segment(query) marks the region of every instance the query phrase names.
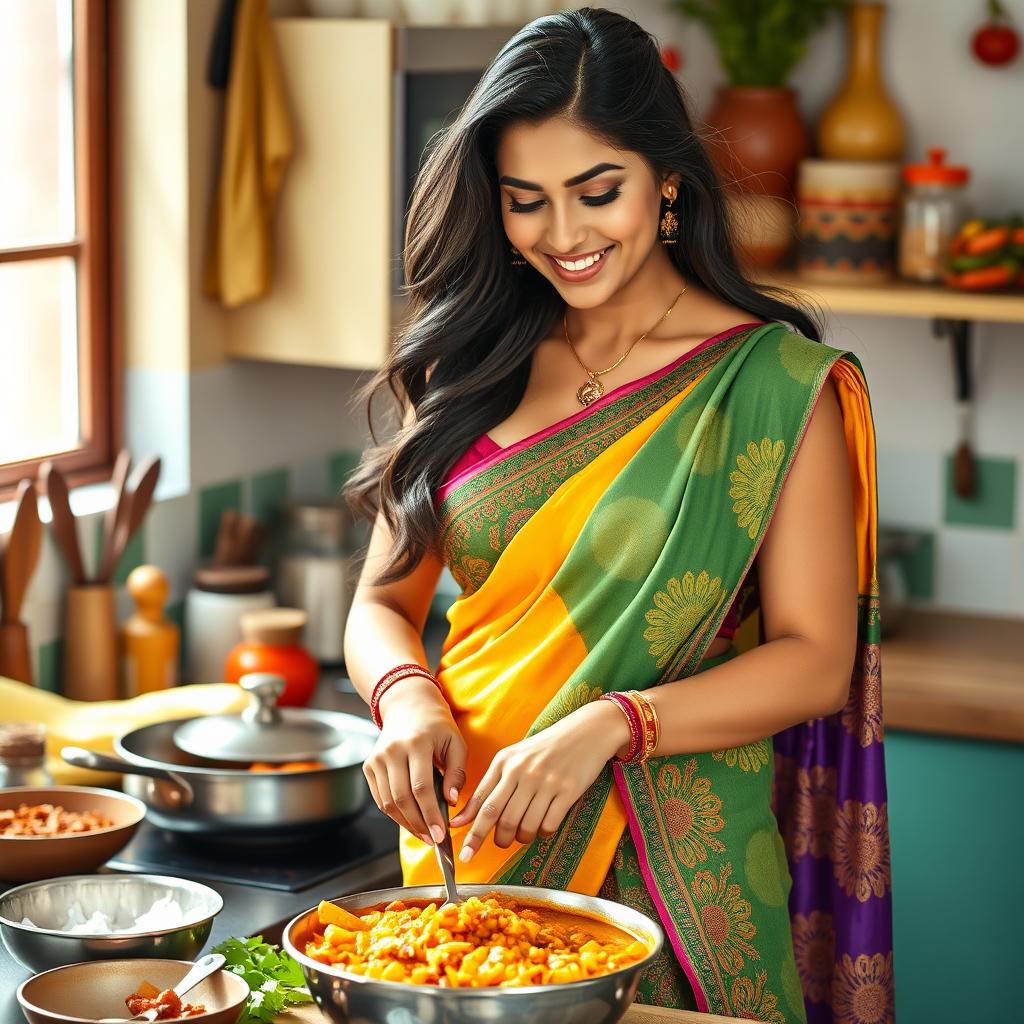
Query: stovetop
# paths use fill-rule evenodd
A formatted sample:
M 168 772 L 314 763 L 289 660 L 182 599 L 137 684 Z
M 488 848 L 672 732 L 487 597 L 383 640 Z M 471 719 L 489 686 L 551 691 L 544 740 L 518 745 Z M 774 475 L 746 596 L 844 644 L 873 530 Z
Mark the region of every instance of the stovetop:
M 398 828 L 393 822 L 372 806 L 359 816 L 328 831 L 290 841 L 222 842 L 162 830 L 147 820 L 143 821 L 130 843 L 106 865 L 111 870 L 177 875 L 199 880 L 223 882 L 287 892 L 299 892 L 346 872 L 372 859 L 396 851 L 398 842 Z

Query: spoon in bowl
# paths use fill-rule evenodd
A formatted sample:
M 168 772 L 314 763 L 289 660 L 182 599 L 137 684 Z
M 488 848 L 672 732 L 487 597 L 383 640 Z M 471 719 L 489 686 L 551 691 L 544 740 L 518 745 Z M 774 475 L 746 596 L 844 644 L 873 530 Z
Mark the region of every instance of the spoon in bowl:
M 444 825 L 445 832 L 444 839 L 439 843 L 435 844 L 434 848 L 445 882 L 447 896 L 442 906 L 462 902 L 456 886 L 453 846 L 448 823 L 449 819 L 449 810 L 443 787 L 444 775 L 435 769 L 434 774 L 434 788 Z
M 225 957 L 218 953 L 211 953 L 196 961 L 183 978 L 171 990 L 180 998 L 207 978 L 222 968 L 225 962 Z M 155 1007 L 128 1018 L 122 1017 L 110 1017 L 100 1018 L 97 1024 L 124 1024 L 128 1021 L 157 1021 L 160 1010 Z

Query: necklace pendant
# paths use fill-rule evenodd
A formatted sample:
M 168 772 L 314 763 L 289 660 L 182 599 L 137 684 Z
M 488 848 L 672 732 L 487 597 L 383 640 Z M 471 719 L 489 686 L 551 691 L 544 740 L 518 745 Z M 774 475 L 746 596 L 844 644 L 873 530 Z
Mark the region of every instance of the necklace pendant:
M 577 390 L 576 397 L 580 404 L 585 407 L 596 401 L 605 394 L 605 389 L 600 380 L 595 377 L 591 377 Z

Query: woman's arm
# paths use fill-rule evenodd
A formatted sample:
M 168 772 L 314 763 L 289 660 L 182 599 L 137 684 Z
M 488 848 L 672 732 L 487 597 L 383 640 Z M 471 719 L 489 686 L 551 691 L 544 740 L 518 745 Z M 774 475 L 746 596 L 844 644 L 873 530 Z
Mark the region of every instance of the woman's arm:
M 445 789 L 452 803 L 464 784 L 466 748 L 446 701 L 432 682 L 422 677 L 409 677 L 388 688 L 378 705 L 383 724 L 380 738 L 363 769 L 375 801 L 384 812 L 425 841 L 442 839 L 444 831 L 433 788 L 434 762 L 445 768 Z M 410 574 L 400 580 L 378 586 L 371 581 L 394 541 L 385 521 L 378 516 L 347 621 L 344 646 L 346 667 L 358 693 L 369 703 L 375 683 L 394 666 L 410 662 L 428 667 L 421 635 L 441 569 L 441 562 L 429 553 Z
M 730 661 L 692 677 L 645 690 L 661 721 L 660 755 L 718 750 L 754 742 L 793 724 L 840 710 L 847 697 L 855 653 L 857 588 L 855 535 L 849 461 L 841 415 L 832 383 L 826 383 L 757 558 L 766 643 Z M 458 825 L 477 818 L 463 845 L 475 850 L 493 825 L 499 847 L 553 832 L 571 805 L 589 787 L 604 761 L 628 747 L 629 735 L 623 713 L 609 701 L 594 701 L 545 730 L 500 752 L 464 809 L 452 821 Z M 532 783 L 536 779 L 537 792 L 524 792 Z

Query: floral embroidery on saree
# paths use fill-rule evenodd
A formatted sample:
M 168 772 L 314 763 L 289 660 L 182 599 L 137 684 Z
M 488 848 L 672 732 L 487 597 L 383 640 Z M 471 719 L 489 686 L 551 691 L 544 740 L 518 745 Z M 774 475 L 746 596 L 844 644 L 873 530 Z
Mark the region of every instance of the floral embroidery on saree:
M 487 743 L 511 743 L 555 722 L 609 689 L 642 688 L 695 674 L 732 601 L 743 591 L 741 620 L 750 606 L 750 572 L 825 380 L 832 373 L 867 471 L 865 492 L 855 496 L 859 529 L 859 644 L 877 644 L 878 614 L 874 574 L 873 436 L 860 367 L 852 357 L 767 324 L 707 349 L 700 372 L 690 364 L 668 385 L 670 374 L 458 482 L 441 504 L 445 555 L 465 591 L 449 614 L 453 628 L 440 671 L 461 726 L 487 728 Z M 673 960 L 661 957 L 640 982 L 642 998 L 783 1024 L 826 1024 L 842 989 L 858 1007 L 863 993 L 881 993 L 882 1022 L 892 1017 L 887 822 L 881 758 L 881 722 L 872 709 L 881 674 L 871 652 L 859 651 L 848 710 L 775 736 L 779 770 L 773 770 L 771 737 L 726 750 L 653 759 L 645 764 L 607 767 L 566 816 L 557 832 L 498 860 L 491 881 L 601 891 L 617 890 L 653 909 L 667 933 Z M 822 957 L 817 931 L 805 935 L 803 960 L 795 959 L 794 932 L 799 916 L 819 927 L 827 917 L 833 937 L 825 1000 L 809 998 L 807 949 Z M 625 877 L 632 857 L 643 885 Z M 600 875 L 590 851 L 607 851 Z M 527 710 L 512 730 L 507 723 L 517 707 Z M 856 932 L 845 903 L 860 907 Z M 557 662 L 556 673 L 534 670 Z

